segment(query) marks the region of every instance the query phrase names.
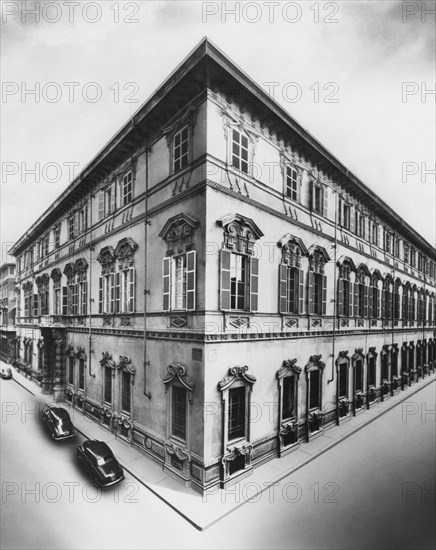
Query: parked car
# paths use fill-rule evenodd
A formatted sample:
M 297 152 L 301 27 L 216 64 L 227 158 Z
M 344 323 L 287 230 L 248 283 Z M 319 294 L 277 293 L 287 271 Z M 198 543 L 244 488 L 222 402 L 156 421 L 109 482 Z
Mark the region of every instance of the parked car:
M 0 377 L 3 379 L 7 380 L 8 379 L 12 379 L 12 372 L 11 368 L 6 367 L 1 369 Z
M 96 440 L 86 440 L 83 444 L 77 447 L 77 456 L 79 461 L 92 478 L 95 485 L 102 487 L 107 487 L 115 484 L 124 479 L 123 469 L 115 457 L 108 445 L 104 442 Z
M 76 436 L 76 431 L 71 421 L 68 411 L 60 407 L 52 407 L 48 405 L 44 405 L 42 419 L 53 440 L 61 440 L 70 438 Z

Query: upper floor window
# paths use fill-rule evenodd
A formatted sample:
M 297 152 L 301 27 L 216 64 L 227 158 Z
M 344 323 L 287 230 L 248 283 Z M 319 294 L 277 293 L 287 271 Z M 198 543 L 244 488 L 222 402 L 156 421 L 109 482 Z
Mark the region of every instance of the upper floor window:
M 86 205 L 82 207 L 78 214 L 79 216 L 79 234 L 80 234 L 84 233 L 87 229 L 88 225 L 88 209 L 87 205 Z
M 189 405 L 192 401 L 192 393 L 196 384 L 193 379 L 186 375 L 186 368 L 182 365 L 177 363 L 168 366 L 168 375 L 163 381 L 166 387 L 165 390 L 167 394 L 167 412 L 169 419 L 168 436 L 176 439 L 184 443 L 188 443 L 188 429 Z
M 323 187 L 317 182 L 312 182 L 311 187 L 311 210 L 316 213 L 325 217 L 327 216 L 327 189 Z
M 77 233 L 76 221 L 77 217 L 74 213 L 74 215 L 70 216 L 68 220 L 68 236 L 69 240 L 73 240 Z
M 220 309 L 225 310 L 245 310 L 258 311 L 258 287 L 259 265 L 258 259 L 252 256 L 254 244 L 263 234 L 252 220 L 248 218 L 244 218 L 237 213 L 223 218 L 218 222 L 224 229 L 224 248 L 220 254 Z
M 378 234 L 379 236 L 378 226 L 379 225 L 374 222 L 372 222 L 371 239 L 371 243 L 375 245 L 379 244 L 378 243 Z
M 301 265 L 301 258 L 303 254 L 307 256 L 308 252 L 304 244 L 300 238 L 288 234 L 282 238 L 278 245 L 282 247 L 282 261 L 279 267 L 279 311 L 282 313 L 303 313 L 304 303 L 304 290 L 305 278 L 303 269 L 298 269 Z
M 199 222 L 187 214 L 180 214 L 168 220 L 164 227 L 159 234 L 167 243 L 167 256 L 163 260 L 163 265 L 162 269 L 163 277 L 163 311 L 178 310 L 195 310 L 196 306 L 196 250 L 191 250 L 194 231 L 199 224 Z
M 316 315 L 326 315 L 327 289 L 327 278 L 324 274 L 324 267 L 326 262 L 330 260 L 330 258 L 324 248 L 316 245 L 309 257 L 308 291 L 308 313 Z
M 57 249 L 60 247 L 60 232 L 61 228 L 60 224 L 59 224 L 54 227 L 54 248 Z
M 249 152 L 249 142 L 247 136 L 233 128 L 232 133 L 232 166 L 247 174 L 248 174 Z
M 123 370 L 121 373 L 121 408 L 123 412 L 131 413 L 131 388 L 132 376 L 130 372 Z
M 380 317 L 380 294 L 379 281 L 381 280 L 381 276 L 377 270 L 371 277 L 369 300 L 369 313 L 371 317 L 376 319 Z
M 370 276 L 369 270 L 365 264 L 361 264 L 356 272 L 354 291 L 354 300 L 355 310 L 354 312 L 355 316 L 366 317 L 368 316 L 368 287 L 366 283 L 366 277 Z
M 122 204 L 123 206 L 131 202 L 133 197 L 133 176 L 132 171 L 130 171 L 124 175 L 122 179 L 121 190 L 122 188 Z
M 350 230 L 351 224 L 351 206 L 346 202 L 342 200 L 340 200 L 339 209 L 339 224 L 345 229 Z
M 286 166 L 286 196 L 295 201 L 299 201 L 299 191 L 300 179 L 298 170 L 292 166 Z
M 121 275 L 121 313 L 133 313 L 135 308 L 134 309 L 135 295 L 135 268 L 131 266 L 126 269 L 123 269 L 119 275 Z
M 175 134 L 173 144 L 173 171 L 176 172 L 182 169 L 188 165 L 189 161 L 189 130 L 188 125 L 181 130 Z

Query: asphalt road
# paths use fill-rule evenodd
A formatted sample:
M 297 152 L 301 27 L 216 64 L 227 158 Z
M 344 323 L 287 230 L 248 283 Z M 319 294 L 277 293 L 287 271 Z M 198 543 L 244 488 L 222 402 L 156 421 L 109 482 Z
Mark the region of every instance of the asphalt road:
M 203 532 L 198 531 L 128 474 L 119 486 L 98 491 L 76 463 L 75 448 L 84 438 L 56 443 L 51 440 L 40 421 L 40 408 L 37 399 L 13 381 L 0 380 L 2 406 L 1 431 L 1 476 L 2 486 L 1 549 L 175 548 L 207 548 L 384 549 L 432 549 L 436 548 L 435 466 L 436 460 L 435 437 L 435 382 L 293 474 Z M 237 485 L 222 493 L 222 499 L 241 499 Z

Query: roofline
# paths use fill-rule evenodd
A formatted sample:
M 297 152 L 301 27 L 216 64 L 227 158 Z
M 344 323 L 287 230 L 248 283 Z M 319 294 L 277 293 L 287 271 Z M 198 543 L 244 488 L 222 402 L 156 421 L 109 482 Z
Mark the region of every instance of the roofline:
M 147 99 L 120 129 L 112 137 L 50 206 L 17 241 L 10 250 L 11 255 L 18 254 L 34 231 L 47 217 L 49 213 L 63 202 L 66 198 L 98 165 L 105 158 L 111 153 L 121 140 L 127 136 L 167 94 L 170 88 L 174 88 L 184 75 L 204 58 L 208 57 L 225 70 L 242 85 L 251 91 L 255 90 L 257 98 L 285 124 L 299 134 L 318 154 L 322 156 L 372 201 L 381 207 L 384 214 L 393 219 L 403 227 L 405 235 L 410 234 L 414 240 L 420 243 L 423 248 L 429 249 L 436 257 L 436 249 L 390 207 L 373 191 L 351 172 L 324 146 L 309 132 L 302 127 L 291 115 L 209 39 L 205 36 L 201 40 Z

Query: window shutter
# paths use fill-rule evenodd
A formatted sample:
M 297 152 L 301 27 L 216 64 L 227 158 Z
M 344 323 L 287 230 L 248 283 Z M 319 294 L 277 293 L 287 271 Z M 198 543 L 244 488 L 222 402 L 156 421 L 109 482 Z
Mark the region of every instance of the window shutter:
M 112 185 L 111 190 L 110 202 L 110 206 L 111 212 L 113 212 L 115 211 L 116 203 L 115 205 L 116 195 L 116 186 L 114 185 Z
M 308 312 L 309 314 L 313 314 L 314 310 L 313 300 L 314 288 L 314 273 L 310 271 L 309 270 L 308 279 Z
M 230 310 L 230 294 L 231 290 L 230 271 L 231 253 L 225 250 L 221 250 L 220 253 L 220 310 Z
M 384 288 L 382 288 L 381 291 L 381 314 L 380 316 L 381 318 L 385 318 L 385 313 L 386 315 L 385 308 L 385 297 L 386 293 Z
M 364 317 L 367 318 L 368 316 L 368 289 L 367 285 L 364 285 L 363 289 L 364 293 Z
M 315 199 L 315 192 L 314 185 L 313 181 L 311 181 L 309 187 L 309 204 L 310 210 L 314 211 Z
M 88 285 L 87 281 L 84 281 L 83 284 L 82 306 L 82 314 L 86 315 L 87 313 L 87 289 Z
M 327 292 L 327 276 L 323 274 L 322 279 L 322 315 L 326 315 Z
M 375 317 L 375 315 L 373 309 L 373 297 L 374 289 L 371 285 L 368 289 L 368 294 L 369 316 L 370 318 Z
M 350 216 L 350 227 L 349 225 L 350 232 L 354 233 L 356 232 L 355 219 L 355 209 L 354 207 L 350 205 L 350 210 L 349 208 Z
M 342 199 L 339 199 L 338 204 L 338 209 L 337 216 L 338 216 L 337 220 L 337 224 L 340 226 L 344 225 L 343 224 L 343 203 Z
M 120 311 L 120 275 L 121 275 L 118 271 L 115 275 L 115 313 L 119 313 Z
M 280 264 L 279 267 L 279 313 L 287 313 L 287 271 L 288 267 L 284 264 Z
M 405 290 L 403 289 L 402 303 L 401 314 L 403 320 L 407 320 L 408 318 L 408 313 L 406 309 L 406 299 Z
M 343 280 L 339 278 L 338 283 L 338 287 L 337 308 L 337 314 L 339 315 L 343 315 L 344 313 L 343 289 Z
M 381 290 L 377 287 L 375 290 L 377 295 L 376 306 L 376 312 L 374 316 L 374 317 L 379 318 L 381 317 L 380 306 L 380 296 Z
M 99 312 L 100 314 L 103 313 L 103 277 L 99 277 Z
M 298 296 L 299 307 L 298 312 L 301 314 L 305 313 L 304 312 L 304 283 L 305 275 L 304 270 L 299 270 L 299 274 L 298 277 L 299 281 Z
M 346 314 L 351 317 L 353 316 L 353 288 L 354 284 L 350 282 L 349 285 L 349 309 L 347 313 Z
M 189 251 L 186 256 L 186 261 L 187 265 L 186 276 L 187 281 L 186 286 L 186 296 L 187 310 L 191 311 L 196 309 L 196 251 Z
M 114 313 L 115 305 L 115 274 L 111 272 L 110 277 L 110 313 Z
M 354 315 L 356 318 L 359 314 L 359 284 L 355 283 L 354 284 Z M 353 308 L 350 309 L 353 310 Z
M 33 297 L 33 316 L 36 317 L 38 316 L 38 308 L 39 310 L 38 303 L 38 294 L 34 294 Z
M 67 315 L 68 313 L 68 287 L 64 286 L 62 288 L 62 315 Z
M 163 261 L 163 311 L 169 311 L 171 306 L 170 302 L 171 282 L 171 266 L 172 258 L 164 258 Z
M 328 189 L 329 188 L 325 187 L 323 189 L 323 215 L 326 219 L 328 216 Z
M 387 317 L 388 319 L 392 319 L 392 292 L 390 291 L 388 291 L 387 296 L 388 300 L 387 309 Z
M 380 247 L 381 247 L 382 237 L 382 229 L 381 225 L 377 225 L 377 246 Z
M 258 311 L 258 286 L 259 264 L 259 259 L 252 257 L 250 261 L 250 311 Z
M 74 237 L 78 237 L 79 235 L 79 212 L 77 211 L 74 215 Z
M 98 200 L 98 219 L 100 220 L 104 218 L 104 206 L 105 192 L 102 190 L 99 191 Z
M 135 299 L 136 283 L 135 279 L 136 275 L 135 267 L 134 269 L 133 267 L 129 269 L 129 306 L 129 313 L 134 313 L 135 309 Z

